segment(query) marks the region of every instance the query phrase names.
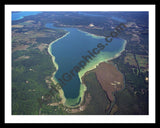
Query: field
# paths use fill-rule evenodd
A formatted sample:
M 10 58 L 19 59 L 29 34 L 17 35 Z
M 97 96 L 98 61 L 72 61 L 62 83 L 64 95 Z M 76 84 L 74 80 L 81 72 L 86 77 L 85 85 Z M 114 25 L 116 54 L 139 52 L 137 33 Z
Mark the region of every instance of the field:
M 105 90 L 107 94 L 110 101 L 113 102 L 114 100 L 114 92 L 123 89 L 124 85 L 123 80 L 123 75 L 111 64 L 110 64 L 103 62 L 104 63 L 100 63 L 96 68 L 95 71 L 97 78 L 103 89 L 104 90 Z

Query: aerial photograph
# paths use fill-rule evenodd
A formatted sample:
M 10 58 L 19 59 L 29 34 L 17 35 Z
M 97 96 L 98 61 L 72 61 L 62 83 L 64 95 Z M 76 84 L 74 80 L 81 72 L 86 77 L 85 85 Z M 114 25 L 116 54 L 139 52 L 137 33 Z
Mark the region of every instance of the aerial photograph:
M 12 11 L 11 16 L 11 36 L 12 58 L 11 72 L 12 76 L 11 87 L 11 114 L 14 115 L 149 115 L 149 53 L 149 12 L 147 11 Z

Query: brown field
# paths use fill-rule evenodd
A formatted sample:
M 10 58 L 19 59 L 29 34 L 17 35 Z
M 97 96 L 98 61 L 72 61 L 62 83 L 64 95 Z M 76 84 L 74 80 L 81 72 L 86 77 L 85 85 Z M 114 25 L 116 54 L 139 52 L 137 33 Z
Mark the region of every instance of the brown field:
M 20 45 L 12 49 L 12 52 L 19 50 L 25 50 L 30 46 L 28 45 Z
M 24 25 L 12 25 L 12 28 L 20 28 L 24 27 Z
M 24 59 L 29 59 L 31 57 L 29 56 L 21 56 L 14 60 L 15 61 L 16 61 Z
M 122 89 L 124 87 L 123 76 L 117 69 L 114 65 L 107 63 L 103 62 L 101 63 L 96 67 L 95 72 L 98 80 L 102 87 L 105 91 L 107 94 L 110 101 L 112 102 L 114 101 L 114 97 L 113 93 L 116 91 L 118 91 Z
M 32 23 L 36 21 L 33 20 L 29 20 L 24 22 L 28 23 Z

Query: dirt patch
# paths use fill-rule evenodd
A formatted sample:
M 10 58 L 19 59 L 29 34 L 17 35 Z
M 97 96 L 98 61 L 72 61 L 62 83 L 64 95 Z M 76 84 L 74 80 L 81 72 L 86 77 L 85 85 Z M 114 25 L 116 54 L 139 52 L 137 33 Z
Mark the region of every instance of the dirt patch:
M 28 45 L 20 45 L 12 49 L 12 52 L 14 52 L 18 50 L 25 50 L 30 46 Z
M 105 91 L 107 94 L 110 101 L 113 102 L 114 100 L 114 95 L 113 95 L 115 91 L 119 91 L 120 90 L 124 87 L 123 76 L 117 69 L 114 65 L 107 63 L 103 62 L 99 64 L 94 71 L 95 71 L 97 78 L 102 87 Z
M 40 43 L 42 44 L 38 45 L 38 49 L 42 52 L 44 49 L 48 47 L 48 44 Z
M 23 28 L 25 26 L 23 25 L 12 25 L 12 28 Z
M 24 59 L 29 59 L 30 57 L 31 56 L 27 56 L 23 55 L 25 56 L 21 56 L 14 60 L 14 61 L 18 61 Z

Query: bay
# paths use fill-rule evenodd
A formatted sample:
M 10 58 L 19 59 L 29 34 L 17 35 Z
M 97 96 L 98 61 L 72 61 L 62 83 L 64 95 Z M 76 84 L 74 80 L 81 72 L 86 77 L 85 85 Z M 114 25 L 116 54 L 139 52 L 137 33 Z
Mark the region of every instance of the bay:
M 12 21 L 19 20 L 24 18 L 24 16 L 36 15 L 42 12 L 40 11 L 26 11 L 14 12 L 13 10 L 12 15 Z

